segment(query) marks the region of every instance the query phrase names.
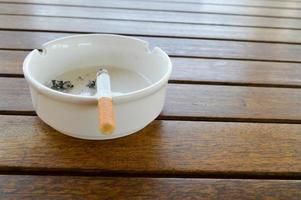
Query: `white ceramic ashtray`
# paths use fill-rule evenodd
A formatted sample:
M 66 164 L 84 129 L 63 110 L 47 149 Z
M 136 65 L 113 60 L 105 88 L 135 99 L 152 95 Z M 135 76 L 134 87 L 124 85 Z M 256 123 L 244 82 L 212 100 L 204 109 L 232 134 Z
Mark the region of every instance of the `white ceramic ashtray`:
M 172 68 L 168 55 L 158 47 L 150 50 L 147 42 L 135 38 L 115 35 L 93 34 L 89 35 L 79 35 L 58 39 L 47 43 L 42 46 L 42 51 L 34 50 L 27 56 L 23 64 L 24 75 L 29 84 L 33 105 L 38 116 L 46 123 L 55 129 L 67 135 L 79 138 L 98 140 L 117 138 L 131 134 L 143 128 L 156 118 L 162 110 L 164 104 L 166 87 Z M 107 133 L 101 128 L 112 122 L 113 128 Z

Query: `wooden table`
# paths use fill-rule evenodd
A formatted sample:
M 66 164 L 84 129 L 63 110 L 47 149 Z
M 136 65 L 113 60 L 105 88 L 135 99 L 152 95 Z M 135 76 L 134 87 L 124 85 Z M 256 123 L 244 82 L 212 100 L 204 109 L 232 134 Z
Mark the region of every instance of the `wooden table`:
M 282 199 L 286 200 L 301 199 L 301 13 L 301 0 L 155 0 L 149 1 L 127 0 L 0 0 L 0 173 L 0 199 L 220 199 Z M 27 85 L 23 77 L 21 66 L 24 58 L 28 52 L 49 40 L 80 33 L 112 33 L 133 36 L 149 41 L 151 46 L 159 46 L 170 55 L 174 68 L 168 88 L 166 104 L 160 116 L 146 128 L 138 133 L 124 138 L 108 141 L 88 141 L 72 138 L 59 133 L 41 121 L 36 115 L 32 106 Z

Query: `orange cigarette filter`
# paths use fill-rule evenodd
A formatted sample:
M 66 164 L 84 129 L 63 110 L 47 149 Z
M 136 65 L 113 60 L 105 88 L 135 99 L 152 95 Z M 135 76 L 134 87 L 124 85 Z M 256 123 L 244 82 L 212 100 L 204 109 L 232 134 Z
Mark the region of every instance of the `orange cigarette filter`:
M 111 134 L 115 129 L 115 123 L 113 111 L 113 104 L 111 94 L 110 82 L 110 78 L 108 73 L 106 69 L 101 69 L 97 74 L 97 83 L 96 81 L 97 86 L 98 104 L 98 111 L 99 129 L 102 134 Z

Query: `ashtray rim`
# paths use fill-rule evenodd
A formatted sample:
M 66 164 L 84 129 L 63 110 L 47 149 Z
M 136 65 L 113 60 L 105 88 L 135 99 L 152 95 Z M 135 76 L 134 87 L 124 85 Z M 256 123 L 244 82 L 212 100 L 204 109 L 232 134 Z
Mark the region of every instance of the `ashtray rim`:
M 112 97 L 114 103 L 121 103 L 135 100 L 144 97 L 153 93 L 163 87 L 168 80 L 170 76 L 172 69 L 172 64 L 168 55 L 164 51 L 157 47 L 150 51 L 148 47 L 148 42 L 137 38 L 112 34 L 81 34 L 77 35 L 74 35 L 60 38 L 47 42 L 42 45 L 43 49 L 42 53 L 36 49 L 30 52 L 26 57 L 23 63 L 23 71 L 25 79 L 29 82 L 30 85 L 34 87 L 38 91 L 50 97 L 58 100 L 65 101 L 73 103 L 85 103 L 91 104 L 89 103 L 97 104 L 97 96 L 84 96 L 65 93 L 51 89 L 46 86 L 35 79 L 32 76 L 29 69 L 29 63 L 32 57 L 36 54 L 42 55 L 44 50 L 46 52 L 48 47 L 54 43 L 58 43 L 67 39 L 77 38 L 76 39 L 83 37 L 86 38 L 90 36 L 93 37 L 114 37 L 128 39 L 140 42 L 145 46 L 147 51 L 151 52 L 159 52 L 166 58 L 168 63 L 167 67 L 167 71 L 159 80 L 144 88 L 123 94 L 117 95 Z

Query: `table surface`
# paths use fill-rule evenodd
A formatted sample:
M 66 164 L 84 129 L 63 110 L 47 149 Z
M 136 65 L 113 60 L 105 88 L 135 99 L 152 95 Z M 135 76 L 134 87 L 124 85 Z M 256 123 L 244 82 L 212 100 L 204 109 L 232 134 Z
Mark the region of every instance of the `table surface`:
M 301 30 L 301 0 L 153 0 L 149 1 L 127 0 L 0 0 L 0 186 L 0 199 L 97 199 L 101 197 L 105 199 L 239 199 L 301 199 Z M 168 87 L 165 107 L 159 117 L 142 131 L 124 138 L 107 141 L 88 141 L 72 138 L 59 133 L 41 121 L 36 115 L 32 106 L 27 85 L 24 79 L 21 68 L 22 62 L 27 53 L 35 48 L 41 48 L 41 44 L 53 39 L 80 33 L 112 33 L 133 36 L 146 40 L 153 46 L 159 46 L 170 55 L 174 68 Z

